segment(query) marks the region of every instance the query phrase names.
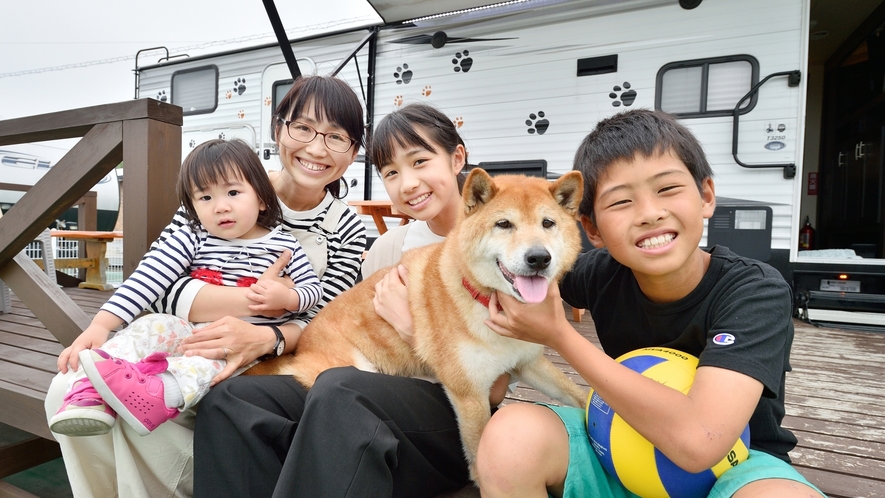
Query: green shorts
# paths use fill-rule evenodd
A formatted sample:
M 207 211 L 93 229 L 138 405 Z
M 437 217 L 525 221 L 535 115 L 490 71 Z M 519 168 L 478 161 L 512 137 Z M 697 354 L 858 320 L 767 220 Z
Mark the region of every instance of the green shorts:
M 589 496 L 617 498 L 633 498 L 637 496 L 621 485 L 619 481 L 605 471 L 592 448 L 586 429 L 584 411 L 576 408 L 547 405 L 543 405 L 554 411 L 561 419 L 568 433 L 570 450 L 568 470 L 564 485 L 563 498 L 579 498 Z M 770 478 L 788 479 L 804 484 L 824 495 L 820 490 L 809 482 L 790 465 L 782 460 L 763 452 L 750 449 L 750 458 L 721 475 L 708 496 L 715 498 L 728 498 L 743 486 L 755 481 Z

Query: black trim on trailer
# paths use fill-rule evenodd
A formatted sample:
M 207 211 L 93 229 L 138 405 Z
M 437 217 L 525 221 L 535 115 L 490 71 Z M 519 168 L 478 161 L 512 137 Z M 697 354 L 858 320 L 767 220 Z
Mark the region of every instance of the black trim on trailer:
M 378 36 L 372 36 L 369 41 L 369 46 L 367 75 L 366 84 L 367 88 L 366 103 L 366 129 L 367 133 L 365 139 L 367 145 L 371 139 L 371 134 L 374 128 L 374 103 L 375 99 L 374 90 L 374 85 L 376 66 L 376 60 L 378 41 Z M 363 198 L 367 200 L 371 199 L 373 171 L 371 162 L 367 153 L 364 159 L 364 194 Z M 376 33 L 379 31 L 379 27 L 370 28 Z
M 732 148 L 732 154 L 735 161 L 739 166 L 752 169 L 759 168 L 783 168 L 783 177 L 790 180 L 796 176 L 796 163 L 749 164 L 744 163 L 738 159 L 738 145 L 739 115 L 743 113 L 739 111 L 740 105 L 748 98 L 755 99 L 759 88 L 765 83 L 773 77 L 788 76 L 788 86 L 793 87 L 798 86 L 801 80 L 801 72 L 798 70 L 778 72 L 770 74 L 754 85 L 746 95 L 738 101 L 733 110 L 733 125 Z
M 211 108 L 200 109 L 193 111 L 183 110 L 182 116 L 186 116 L 213 113 L 217 109 L 218 103 L 219 75 L 219 71 L 218 66 L 214 64 L 203 66 L 173 72 L 170 78 L 170 103 L 181 106 L 175 102 L 175 97 L 174 90 L 175 86 L 174 82 L 177 75 L 200 71 L 204 71 L 208 69 L 213 69 L 215 74 L 215 87 L 213 92 L 214 104 Z

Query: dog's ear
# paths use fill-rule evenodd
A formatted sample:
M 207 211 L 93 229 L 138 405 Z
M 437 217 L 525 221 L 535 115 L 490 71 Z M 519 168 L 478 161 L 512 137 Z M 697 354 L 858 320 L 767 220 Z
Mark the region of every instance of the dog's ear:
M 582 200 L 583 192 L 583 178 L 581 173 L 577 171 L 570 171 L 551 184 L 549 188 L 552 196 L 569 214 L 577 219 L 579 206 Z
M 490 175 L 484 170 L 480 168 L 476 168 L 471 171 L 466 180 L 464 185 L 462 198 L 465 206 L 465 214 L 469 216 L 481 205 L 489 202 L 496 194 L 498 190 Z

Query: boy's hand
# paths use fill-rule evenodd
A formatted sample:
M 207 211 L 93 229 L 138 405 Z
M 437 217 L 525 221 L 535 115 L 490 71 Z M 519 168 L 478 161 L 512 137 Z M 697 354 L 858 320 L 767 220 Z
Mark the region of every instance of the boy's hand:
M 297 293 L 292 290 L 293 283 L 290 278 L 287 285 L 274 279 L 263 279 L 252 285 L 251 285 L 245 296 L 259 304 L 249 305 L 250 310 L 262 312 L 268 310 L 297 310 L 299 305 L 299 298 Z
M 487 326 L 500 335 L 526 341 L 550 346 L 555 340 L 557 334 L 563 324 L 568 326 L 557 282 L 552 280 L 546 298 L 542 302 L 535 304 L 526 304 L 504 293 L 496 292 L 491 295 L 489 305 L 490 317 L 485 322 Z M 499 303 L 502 308 L 502 312 L 497 311 Z
M 57 367 L 60 373 L 67 373 L 69 364 L 73 372 L 79 368 L 79 352 L 85 349 L 93 349 L 101 346 L 106 342 L 110 333 L 109 329 L 93 323 L 82 332 L 69 347 L 65 348 L 59 356 L 57 362 Z
M 413 347 L 413 325 L 412 316 L 408 304 L 408 271 L 404 265 L 397 265 L 375 285 L 375 293 L 373 300 L 375 312 L 395 329 L 405 343 Z

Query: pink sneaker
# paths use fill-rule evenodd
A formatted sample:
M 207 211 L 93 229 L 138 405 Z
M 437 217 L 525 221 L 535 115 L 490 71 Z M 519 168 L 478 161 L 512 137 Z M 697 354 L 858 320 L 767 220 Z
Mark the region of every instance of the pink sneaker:
M 95 388 L 107 404 L 112 408 L 140 435 L 146 436 L 164 422 L 178 415 L 178 409 L 167 409 L 164 398 L 164 386 L 157 374 L 165 371 L 168 365 L 165 353 L 155 353 L 135 364 L 125 360 L 112 357 L 100 349 L 80 351 L 79 357 L 82 367 Z
M 114 425 L 116 420 L 116 414 L 104 401 L 88 379 L 84 378 L 75 382 L 71 391 L 65 395 L 62 406 L 58 411 L 49 421 L 49 427 L 52 432 L 68 436 L 83 436 L 102 435 L 108 433 Z

